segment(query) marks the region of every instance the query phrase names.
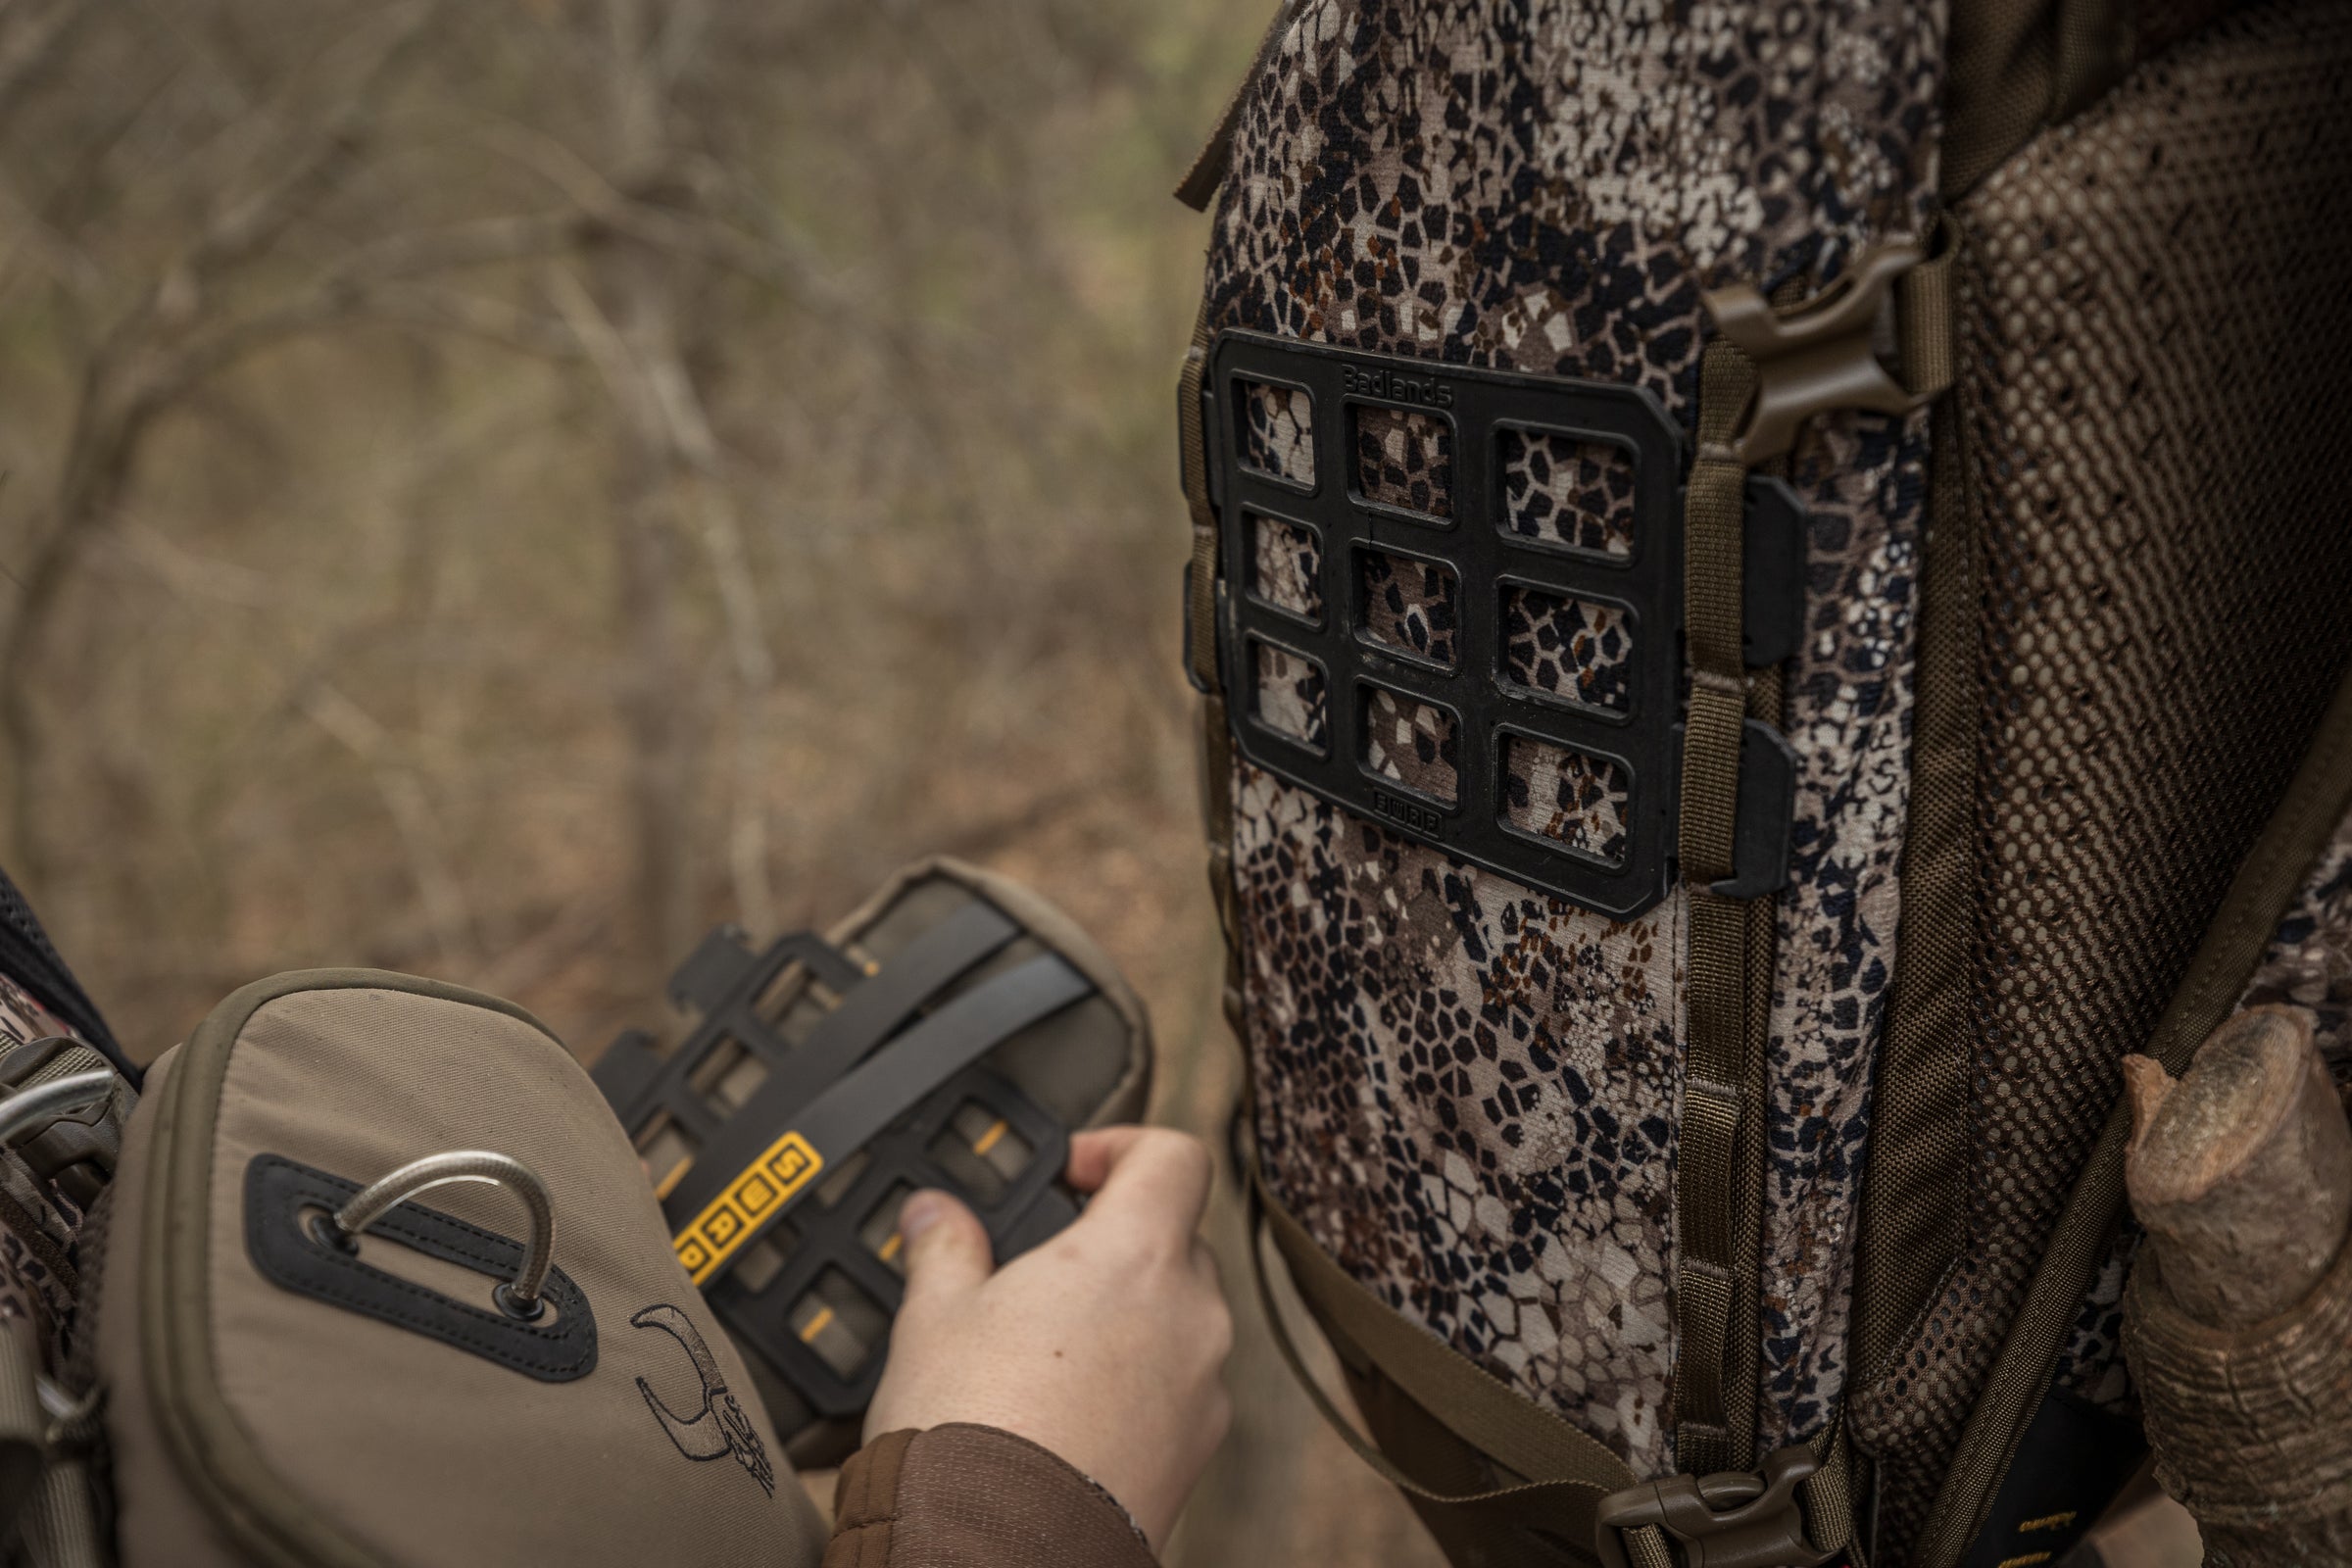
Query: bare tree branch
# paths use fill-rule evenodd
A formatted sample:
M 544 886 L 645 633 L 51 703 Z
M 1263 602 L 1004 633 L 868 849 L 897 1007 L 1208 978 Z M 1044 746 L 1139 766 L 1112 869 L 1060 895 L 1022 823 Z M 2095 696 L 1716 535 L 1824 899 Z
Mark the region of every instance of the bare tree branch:
M 319 680 L 301 696 L 302 711 L 366 766 L 409 854 L 413 877 L 444 963 L 455 967 L 472 962 L 477 951 L 471 912 L 448 852 L 446 837 L 419 769 L 401 755 L 402 748 L 376 719 L 331 684 Z
M 18 22 L 24 8 L 14 8 L 0 38 L 0 128 L 4 126 L 24 101 L 31 84 L 48 74 L 57 56 L 76 26 L 92 12 L 94 0 L 61 0 L 45 7 L 27 21 Z
M 808 305 L 863 311 L 867 303 L 825 270 L 812 248 L 778 222 L 766 237 L 739 229 L 707 213 L 683 211 L 631 197 L 610 181 L 570 148 L 529 127 L 500 122 L 483 136 L 488 147 L 543 177 L 585 215 L 607 229 L 656 249 L 716 265 L 775 288 Z
M 181 259 L 178 269 L 199 286 L 224 269 L 250 257 L 269 246 L 318 198 L 334 186 L 360 133 L 376 113 L 393 66 L 421 35 L 440 8 L 440 0 L 409 0 L 375 15 L 346 45 L 359 59 L 354 80 L 339 84 L 327 116 L 295 141 L 296 154 L 260 186 L 218 205 L 197 241 Z M 255 114 L 274 114 L 274 106 L 265 106 Z
M 54 610 L 80 533 L 110 513 L 122 492 L 138 446 L 157 414 L 198 381 L 253 347 L 322 319 L 324 300 L 317 295 L 281 310 L 280 331 L 227 328 L 207 345 L 180 341 L 204 312 L 205 285 L 223 270 L 258 254 L 332 184 L 357 127 L 374 111 L 393 63 L 433 17 L 441 0 L 411 0 L 382 14 L 356 35 L 357 79 L 345 82 L 330 114 L 257 191 L 217 202 L 201 232 L 152 289 L 107 334 L 85 369 L 65 460 L 48 505 L 30 523 L 30 548 L 17 574 L 23 586 L 0 646 L 0 728 L 16 777 L 13 804 L 16 853 L 37 870 L 40 850 L 30 829 L 31 770 L 38 765 L 40 736 L 28 697 L 32 658 Z

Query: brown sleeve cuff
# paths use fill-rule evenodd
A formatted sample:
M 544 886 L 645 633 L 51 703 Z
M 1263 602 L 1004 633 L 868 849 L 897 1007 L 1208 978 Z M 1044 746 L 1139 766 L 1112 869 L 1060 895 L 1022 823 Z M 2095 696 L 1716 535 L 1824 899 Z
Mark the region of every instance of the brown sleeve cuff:
M 1151 1568 L 1155 1559 L 1130 1518 L 1107 1492 L 1052 1452 L 1020 1437 L 983 1425 L 952 1424 L 920 1432 L 897 1431 L 873 1440 L 843 1467 L 836 1494 L 835 1530 L 822 1568 Z

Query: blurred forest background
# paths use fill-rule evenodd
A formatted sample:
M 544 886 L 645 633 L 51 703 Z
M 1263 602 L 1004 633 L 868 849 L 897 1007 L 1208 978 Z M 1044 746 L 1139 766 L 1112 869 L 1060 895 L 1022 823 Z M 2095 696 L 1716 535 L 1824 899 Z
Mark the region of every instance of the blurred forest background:
M 760 934 L 830 921 L 903 860 L 950 852 L 1030 880 L 1100 935 L 1153 1004 L 1164 1057 L 1157 1115 L 1210 1133 L 1235 1084 L 1199 839 L 1189 696 L 1178 671 L 1177 585 L 1185 539 L 1173 438 L 1172 378 L 1197 297 L 1204 223 L 1167 196 L 1253 50 L 1267 0 L 787 0 L 766 4 L 678 0 L 0 0 L 0 851 L 134 1053 L 156 1054 L 241 982 L 286 967 L 349 962 L 426 972 L 516 998 L 590 1055 L 625 1023 L 660 1023 L 661 980 L 707 925 L 733 918 Z M 1263 1337 L 1228 1192 L 1214 1223 L 1243 1324 L 1235 1431 L 1170 1555 L 1174 1564 L 1435 1563 L 1403 1506 L 1317 1425 Z

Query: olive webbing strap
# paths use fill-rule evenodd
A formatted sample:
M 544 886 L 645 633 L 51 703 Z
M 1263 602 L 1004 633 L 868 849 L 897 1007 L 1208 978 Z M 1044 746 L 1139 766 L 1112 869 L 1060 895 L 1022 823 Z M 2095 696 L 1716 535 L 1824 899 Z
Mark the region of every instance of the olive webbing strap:
M 50 1459 L 19 1518 L 18 1539 L 27 1568 L 104 1568 L 109 1561 L 97 1518 L 96 1492 L 88 1457 L 57 1455 Z
M 1765 1107 L 1769 1091 L 1768 1062 L 1778 938 L 1777 901 L 1765 896 L 1740 905 L 1743 950 L 1742 1036 L 1743 1104 L 1754 1109 L 1740 1120 L 1735 1149 L 1735 1181 L 1732 1190 L 1732 1255 L 1735 1259 L 1732 1324 L 1748 1326 L 1749 1332 L 1728 1333 L 1723 1354 L 1724 1403 L 1729 1433 L 1735 1435 L 1730 1457 L 1735 1468 L 1751 1469 L 1763 1459 L 1753 1444 L 1760 1380 L 1762 1265 L 1762 1229 L 1768 1159 Z M 1746 715 L 1780 730 L 1784 724 L 1785 670 L 1778 666 L 1751 673 Z
M 1271 1195 L 1252 1161 L 1246 1177 L 1250 1260 L 1261 1309 L 1279 1352 L 1326 1423 L 1369 1467 L 1422 1504 L 1478 1511 L 1509 1523 L 1547 1525 L 1554 1539 L 1590 1540 L 1600 1500 L 1639 1482 L 1614 1451 L 1510 1389 L 1382 1301 L 1330 1258 Z M 1413 1478 L 1348 1421 L 1303 1362 L 1274 1298 L 1263 1253 L 1264 1235 L 1270 1235 L 1302 1300 L 1344 1359 L 1364 1361 L 1457 1439 L 1502 1471 L 1530 1480 L 1474 1494 L 1444 1494 Z M 1853 1568 L 1863 1568 L 1850 1442 L 1839 1417 L 1809 1443 L 1822 1467 L 1799 1486 L 1811 1541 L 1822 1550 L 1847 1549 Z M 1663 1531 L 1647 1525 L 1621 1538 L 1634 1568 L 1672 1568 L 1677 1559 Z
M 2059 1349 L 2109 1249 L 2124 1206 L 2122 1166 L 2130 1130 L 2130 1107 L 2118 1102 L 2072 1196 L 1970 1419 L 1911 1559 L 1918 1568 L 1953 1568 L 1968 1553 L 2028 1424 L 2044 1397 Z M 2176 994 L 2144 1050 L 2178 1076 L 2206 1037 L 2230 1014 L 2311 867 L 2352 808 L 2352 670 L 2348 670 L 2318 727 L 2302 764 L 2231 883 Z
M 16 1320 L 0 1326 L 0 1542 L 14 1534 L 27 1505 L 36 1497 L 47 1457 L 48 1418 L 38 1395 L 38 1353 L 33 1326 L 27 1321 Z
M 1735 1428 L 1727 1369 L 1741 1278 L 1754 1276 L 1755 1260 L 1740 1258 L 1740 1123 L 1748 1079 L 1749 905 L 1714 895 L 1707 886 L 1732 876 L 1741 731 L 1749 703 L 1741 644 L 1743 497 L 1746 474 L 1731 444 L 1755 388 L 1755 368 L 1742 352 L 1720 335 L 1708 344 L 1701 362 L 1696 454 L 1685 500 L 1685 623 L 1690 674 L 1681 787 L 1679 854 L 1688 902 L 1688 1041 L 1677 1172 L 1678 1251 L 1675 1296 L 1677 1361 L 1673 1399 L 1677 1467 L 1690 1475 L 1745 1467 L 1752 1455 L 1752 1421 Z
M 1947 214 L 1939 219 L 1934 240 L 1936 252 L 1902 274 L 1894 284 L 1899 381 L 1909 392 L 1942 394 L 1956 380 L 1958 366 L 1957 334 L 1954 325 L 1956 275 L 1955 263 L 1960 233 L 1956 220 Z
M 1228 1015 L 1237 1017 L 1234 960 L 1238 959 L 1238 910 L 1231 875 L 1232 741 L 1219 670 L 1215 588 L 1220 553 L 1218 521 L 1207 495 L 1207 445 L 1200 392 L 1212 337 L 1204 294 L 1186 352 L 1179 381 L 1179 421 L 1182 480 L 1192 521 L 1192 549 L 1186 580 L 1187 642 L 1192 682 L 1203 693 L 1200 716 L 1203 826 L 1208 852 L 1210 884 L 1228 953 Z
M 1833 1416 L 1830 1425 L 1808 1443 L 1822 1466 L 1799 1487 L 1811 1541 L 1823 1551 L 1845 1550 L 1848 1568 L 1868 1568 L 1864 1545 L 1859 1537 L 1861 1502 L 1855 1488 L 1853 1449 L 1841 1410 Z
M 1193 536 L 1186 608 L 1192 679 L 1200 690 L 1214 695 L 1219 689 L 1214 586 L 1218 564 L 1217 520 L 1207 495 L 1207 449 L 1200 391 L 1210 349 L 1209 303 L 1204 292 L 1184 359 L 1179 383 L 1179 422 L 1182 481 L 1191 516 Z
M 1524 1397 L 1388 1306 L 1330 1258 L 1271 1196 L 1251 1159 L 1248 1185 L 1250 1256 L 1261 1308 L 1278 1349 L 1327 1424 L 1375 1471 L 1423 1505 L 1471 1510 L 1544 1530 L 1554 1541 L 1592 1541 L 1599 1502 L 1638 1480 L 1621 1459 L 1603 1445 Z M 1440 1493 L 1417 1481 L 1353 1427 L 1304 1365 L 1274 1298 L 1264 1259 L 1261 1233 L 1270 1233 L 1302 1298 L 1330 1337 L 1354 1348 L 1404 1395 L 1466 1445 L 1523 1481 L 1466 1494 Z M 1628 1555 L 1637 1568 L 1673 1568 L 1664 1533 L 1651 1525 L 1625 1535 Z
M 98 1403 L 93 1397 L 53 1419 L 43 1401 L 32 1326 L 20 1320 L 0 1328 L 0 1555 L 32 1568 L 100 1568 L 106 1559 L 97 1523 L 96 1500 L 88 1454 L 100 1442 Z

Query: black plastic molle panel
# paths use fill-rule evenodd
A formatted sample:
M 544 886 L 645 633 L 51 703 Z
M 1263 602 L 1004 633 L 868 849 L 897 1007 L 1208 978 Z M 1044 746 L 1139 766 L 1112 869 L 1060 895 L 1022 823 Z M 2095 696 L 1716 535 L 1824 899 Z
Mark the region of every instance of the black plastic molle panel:
M 1607 916 L 1629 918 L 1661 900 L 1673 881 L 1683 657 L 1682 492 L 1689 443 L 1649 393 L 1620 384 L 1520 375 L 1229 331 L 1217 339 L 1203 390 L 1210 496 L 1223 520 L 1218 650 L 1236 745 L 1247 760 L 1397 832 Z M 1503 441 L 1547 433 L 1610 455 L 1630 472 L 1631 546 L 1614 554 L 1511 531 L 1506 508 Z M 1631 646 L 1606 704 L 1574 701 L 1506 678 L 1502 595 L 1513 588 L 1581 602 L 1616 615 Z M 1622 845 L 1613 857 L 1514 826 L 1506 809 L 1504 749 L 1513 735 L 1607 765 L 1624 797 Z M 1785 482 L 1756 476 L 1748 481 L 1743 592 L 1744 649 L 1751 666 L 1777 663 L 1794 652 L 1801 634 L 1805 515 Z M 1451 661 L 1377 641 L 1366 626 L 1358 576 L 1363 551 L 1419 560 L 1455 576 Z M 1794 775 L 1785 744 L 1754 723 L 1743 754 L 1737 875 L 1720 887 L 1750 897 L 1783 886 Z M 1374 772 L 1363 759 L 1366 713 L 1381 687 L 1446 714 L 1455 726 L 1455 786 L 1450 801 Z M 1450 485 L 1444 500 L 1416 507 L 1372 500 L 1359 485 L 1357 422 L 1370 411 L 1421 415 L 1422 428 L 1449 446 Z M 1319 613 L 1304 616 L 1276 603 L 1257 580 L 1253 516 L 1306 530 L 1316 542 Z M 1309 744 L 1260 708 L 1253 649 L 1264 646 L 1320 670 L 1324 711 L 1321 744 Z M 1250 385 L 1274 389 L 1285 435 L 1298 431 L 1303 392 L 1312 463 L 1295 459 L 1282 473 L 1248 461 Z
M 962 977 L 1023 936 L 1023 928 L 992 905 L 977 903 L 956 911 L 884 963 L 861 963 L 810 932 L 793 933 L 755 953 L 740 929 L 725 925 L 710 933 L 670 979 L 670 998 L 697 1022 L 667 1056 L 644 1031 L 624 1031 L 598 1060 L 591 1075 L 624 1127 L 641 1149 L 657 1124 L 677 1128 L 695 1152 L 676 1172 L 649 1171 L 672 1228 L 686 1221 L 738 1168 L 718 1153 L 743 1123 L 762 1147 L 832 1084 L 919 1019 Z M 755 1350 L 823 1417 L 855 1415 L 869 1399 L 881 1367 L 887 1320 L 903 1299 L 902 1276 L 858 1233 L 892 1193 L 930 1187 L 956 1193 L 979 1214 L 1000 1263 L 1047 1239 L 1077 1217 L 1079 1203 L 1058 1179 L 1067 1162 L 1068 1130 L 1014 1084 L 981 1064 L 951 1076 L 886 1129 L 829 1163 L 807 1198 L 704 1290 L 737 1341 Z M 839 1274 L 883 1315 L 884 1328 L 857 1346 L 853 1370 L 845 1375 L 811 1345 L 815 1333 L 792 1320 L 793 1307 L 829 1272 Z M 1032 1152 L 1017 1173 L 980 1193 L 930 1152 L 964 1105 L 975 1104 Z M 731 1110 L 710 1091 L 709 1067 L 723 1054 L 727 1063 L 755 1060 L 761 1071 L 759 1090 Z M 788 1038 L 777 1011 L 789 1004 L 802 1029 Z M 777 1262 L 762 1272 L 747 1262 L 763 1248 Z M 820 1015 L 811 1023 L 799 1004 L 812 999 Z M 798 974 L 830 995 L 817 1000 Z
M 790 1311 L 828 1269 L 838 1270 L 892 1317 L 904 1298 L 904 1276 L 860 1235 L 869 1217 L 898 1188 L 952 1191 L 973 1208 L 988 1230 L 1000 1264 L 1051 1236 L 1078 1216 L 1076 1203 L 1055 1181 L 1068 1160 L 1068 1132 L 1007 1080 L 984 1067 L 974 1067 L 951 1080 L 911 1114 L 864 1147 L 865 1160 L 846 1187 L 799 1205 L 786 1221 L 796 1234 L 779 1274 L 754 1285 L 741 1266 L 707 1289 L 708 1298 L 740 1343 L 752 1345 L 824 1418 L 854 1415 L 869 1402 L 882 1370 L 888 1334 L 865 1346 L 854 1371 L 845 1376 L 811 1347 L 807 1328 L 796 1328 Z M 1027 1162 L 991 1203 L 933 1157 L 930 1152 L 958 1107 L 976 1102 L 1032 1150 Z

